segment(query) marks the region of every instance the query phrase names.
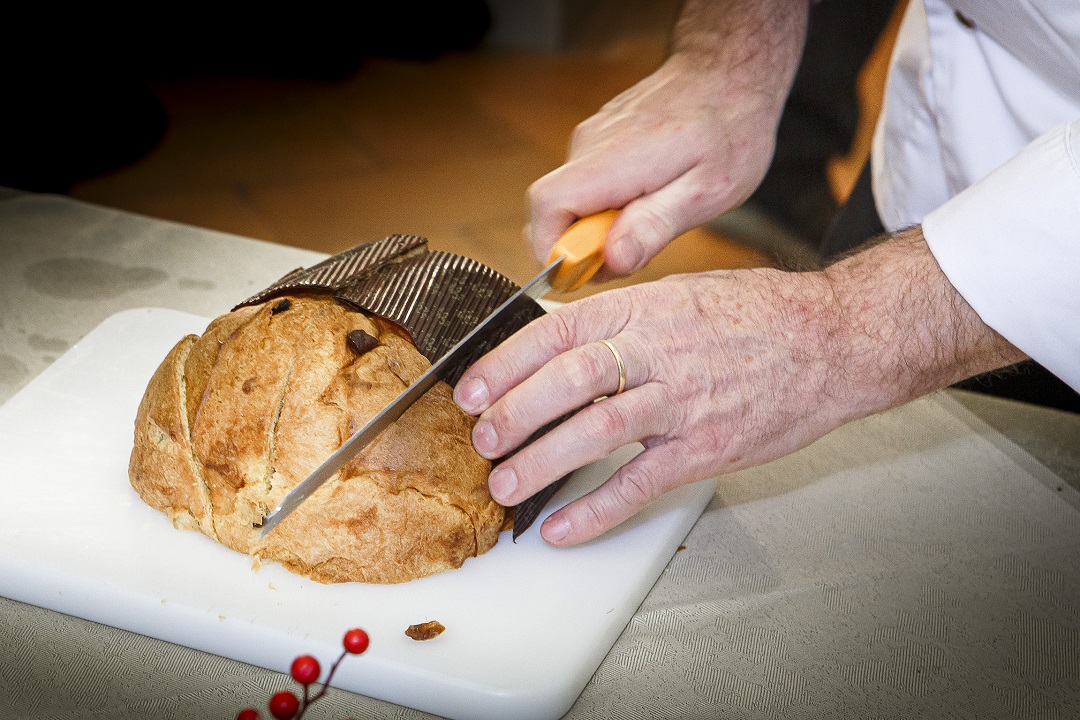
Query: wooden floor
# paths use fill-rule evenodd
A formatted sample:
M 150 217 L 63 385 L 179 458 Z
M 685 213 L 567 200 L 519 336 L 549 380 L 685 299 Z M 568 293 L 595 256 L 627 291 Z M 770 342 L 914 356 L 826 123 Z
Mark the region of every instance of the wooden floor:
M 510 51 L 486 47 L 425 62 L 370 58 L 354 75 L 341 82 L 227 78 L 158 82 L 152 87 L 168 112 L 169 130 L 157 148 L 130 167 L 77 185 L 71 195 L 99 204 L 250 237 L 332 253 L 396 232 L 425 235 L 433 248 L 472 256 L 520 282 L 539 269 L 521 236 L 527 217 L 525 190 L 533 180 L 561 164 L 573 126 L 661 64 L 677 2 L 649 3 L 639 21 L 594 19 L 594 38 L 565 53 Z M 640 282 L 676 272 L 766 265 L 767 257 L 703 228 L 685 234 L 632 279 Z M 838 159 L 833 174 L 835 194 L 844 196 L 867 151 L 889 38 L 864 69 L 865 126 L 850 157 Z M 563 299 L 595 291 L 594 286 Z

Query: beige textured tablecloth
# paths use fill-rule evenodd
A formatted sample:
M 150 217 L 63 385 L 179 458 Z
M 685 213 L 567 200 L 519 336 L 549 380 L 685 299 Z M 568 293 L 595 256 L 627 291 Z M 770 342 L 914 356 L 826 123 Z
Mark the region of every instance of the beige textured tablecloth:
M 1074 416 L 955 394 L 941 394 L 842 428 L 801 452 L 759 468 L 720 479 L 715 497 L 568 715 L 575 718 L 1080 717 L 1080 494 L 1075 489 L 1080 427 Z M 60 198 L 0 193 L 0 403 L 29 381 L 68 347 L 108 316 L 127 307 L 164 306 L 211 316 L 295 266 L 311 264 L 314 254 L 111 211 Z M 0 598 L 0 718 L 227 718 L 290 684 L 284 676 L 164 642 Z M 312 708 L 309 718 L 420 718 L 424 713 L 336 690 Z M 1053 473 L 961 405 L 958 399 L 1013 435 L 1055 469 Z M 92 273 L 73 273 L 78 262 Z

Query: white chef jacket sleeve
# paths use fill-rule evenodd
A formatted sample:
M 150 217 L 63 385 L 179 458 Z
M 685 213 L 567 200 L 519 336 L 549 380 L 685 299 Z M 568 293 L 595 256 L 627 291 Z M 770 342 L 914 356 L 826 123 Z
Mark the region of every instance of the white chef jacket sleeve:
M 952 284 L 986 324 L 1071 386 L 1080 392 L 1080 119 L 1061 124 L 1036 139 L 1010 160 L 924 218 L 922 229 L 933 255 Z

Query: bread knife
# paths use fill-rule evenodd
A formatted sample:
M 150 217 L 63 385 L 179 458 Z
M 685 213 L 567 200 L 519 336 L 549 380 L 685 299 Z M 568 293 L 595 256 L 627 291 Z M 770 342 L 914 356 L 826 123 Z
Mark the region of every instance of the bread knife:
M 537 300 L 552 289 L 567 292 L 578 289 L 597 272 L 603 263 L 603 251 L 606 237 L 617 215 L 617 211 L 609 210 L 577 220 L 552 247 L 547 267 L 492 312 L 390 403 L 347 440 L 304 480 L 289 492 L 277 507 L 264 518 L 260 536 L 265 537 L 286 517 L 395 421 L 428 390 L 441 379 L 446 371 L 469 353 L 473 345 L 498 327 L 501 319 L 513 312 L 520 298 L 527 297 Z

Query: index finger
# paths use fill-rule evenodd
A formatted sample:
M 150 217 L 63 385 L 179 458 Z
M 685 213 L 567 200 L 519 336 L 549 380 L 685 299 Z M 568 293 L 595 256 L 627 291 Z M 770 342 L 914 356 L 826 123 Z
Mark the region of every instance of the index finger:
M 482 357 L 463 374 L 455 390 L 454 397 L 459 406 L 469 414 L 477 415 L 486 410 L 510 390 L 535 373 L 552 359 L 569 350 L 594 341 L 614 337 L 626 324 L 628 303 L 611 303 L 611 309 L 603 307 L 609 304 L 604 296 L 611 293 L 602 293 L 563 306 L 533 321 Z M 613 312 L 614 308 L 621 308 L 623 312 Z
M 592 151 L 570 161 L 535 181 L 528 191 L 530 210 L 529 236 L 538 260 L 546 258 L 557 238 L 577 219 L 612 208 L 622 208 L 634 200 L 663 188 L 693 168 L 698 159 L 698 152 L 685 144 L 643 141 L 630 143 L 622 142 Z M 616 231 L 624 224 L 616 222 Z

